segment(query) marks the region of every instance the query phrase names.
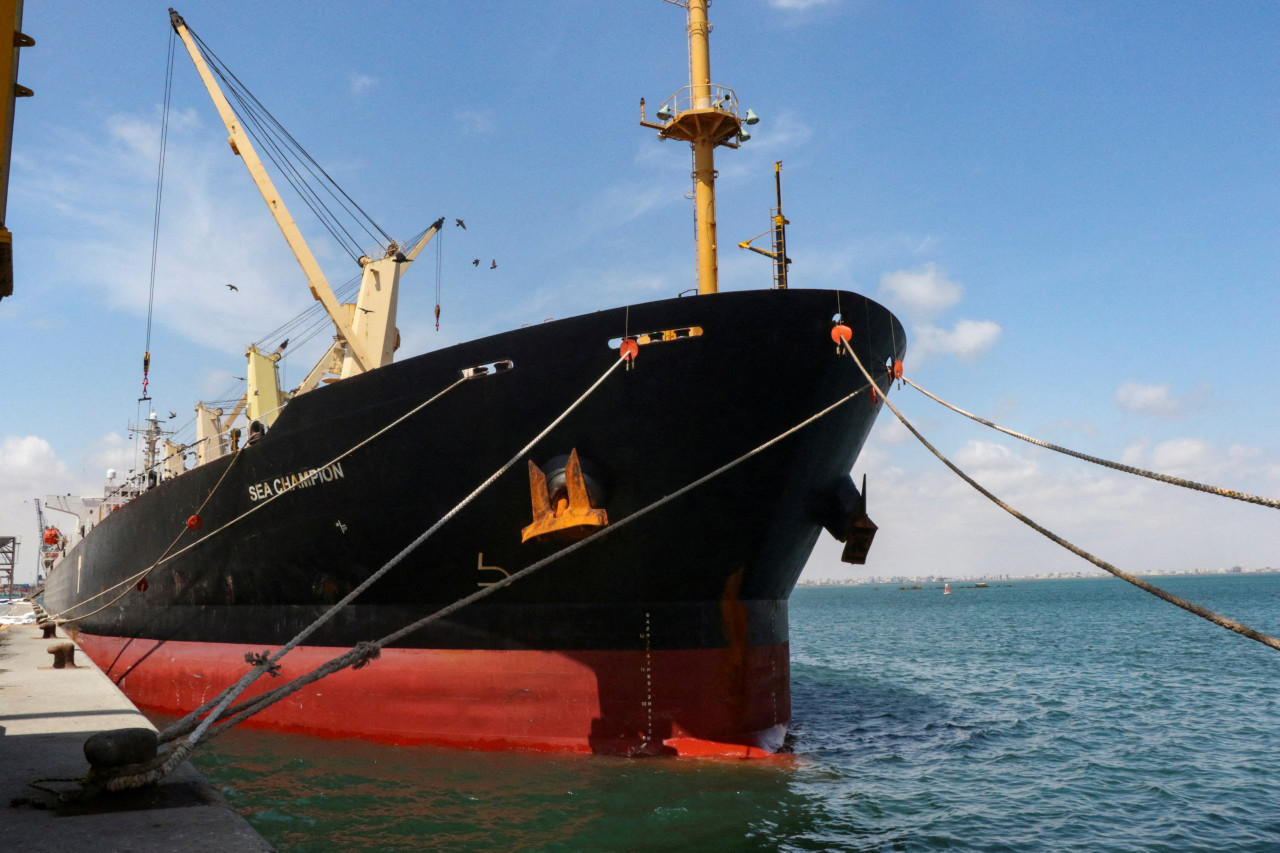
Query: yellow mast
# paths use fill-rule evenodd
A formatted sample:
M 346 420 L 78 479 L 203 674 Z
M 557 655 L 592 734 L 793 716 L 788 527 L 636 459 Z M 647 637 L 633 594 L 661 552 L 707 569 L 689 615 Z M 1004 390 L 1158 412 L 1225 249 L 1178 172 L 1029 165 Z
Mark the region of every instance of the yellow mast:
M 695 223 L 698 257 L 698 288 L 701 295 L 718 292 L 714 150 L 718 145 L 734 148 L 750 137 L 742 125 L 755 123 L 757 119 L 750 110 L 745 117 L 739 117 L 737 97 L 731 89 L 713 84 L 710 79 L 709 36 L 711 26 L 706 15 L 710 0 L 666 0 L 687 9 L 690 65 L 690 85 L 680 90 L 663 104 L 656 113 L 657 123 L 647 121 L 641 99 L 641 125 L 659 130 L 660 139 L 672 138 L 690 142 L 693 151 L 695 194 Z

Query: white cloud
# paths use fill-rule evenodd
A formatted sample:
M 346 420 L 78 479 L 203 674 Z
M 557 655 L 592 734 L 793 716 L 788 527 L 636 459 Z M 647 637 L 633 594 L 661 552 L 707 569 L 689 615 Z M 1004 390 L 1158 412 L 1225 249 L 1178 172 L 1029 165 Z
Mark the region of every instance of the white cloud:
M 1134 413 L 1147 414 L 1165 418 L 1172 418 L 1180 416 L 1184 409 L 1183 401 L 1172 395 L 1170 385 L 1166 384 L 1150 385 L 1129 381 L 1118 387 L 1115 393 L 1115 401 L 1121 408 Z
M 885 274 L 881 277 L 880 290 L 882 297 L 892 306 L 917 319 L 927 320 L 954 306 L 963 297 L 964 289 L 961 284 L 948 278 L 943 270 L 935 264 L 929 263 L 914 270 L 901 270 Z
M 600 223 L 607 222 L 611 228 L 619 224 L 631 222 L 653 210 L 674 205 L 678 201 L 683 201 L 676 184 L 654 186 L 642 186 L 634 184 L 609 187 L 586 208 L 589 213 L 583 229 L 598 230 Z
M 183 129 L 200 126 L 198 120 L 184 115 L 169 131 L 154 302 L 154 320 L 192 340 L 223 350 L 256 339 L 262 330 L 261 317 L 288 317 L 310 305 L 302 272 L 284 247 L 279 232 L 240 162 L 221 140 L 201 130 L 197 138 Z M 30 165 L 24 177 L 86 237 L 79 252 L 53 252 L 51 275 L 68 288 L 84 288 L 111 307 L 142 317 L 147 308 L 159 122 L 118 115 L 108 119 L 105 136 L 54 149 Z M 312 241 L 323 264 L 327 243 Z M 229 291 L 224 284 L 235 283 L 240 291 Z
M 902 445 L 915 440 L 914 436 L 898 419 L 887 414 L 882 418 L 878 420 L 876 426 L 876 434 L 879 443 L 894 445 Z
M 1261 449 L 1242 445 L 1232 445 L 1224 449 L 1202 439 L 1190 437 L 1180 437 L 1151 445 L 1145 439 L 1137 441 L 1126 448 L 1121 458 L 1123 463 L 1155 472 L 1184 478 L 1227 489 L 1268 491 L 1269 483 L 1246 485 L 1259 477 L 1268 477 L 1272 472 L 1265 461 L 1265 454 Z
M 352 72 L 349 76 L 349 90 L 352 95 L 358 96 L 363 94 L 373 87 L 377 83 L 376 79 L 367 75 Z
M 496 127 L 495 115 L 493 110 L 462 110 L 454 114 L 455 121 L 465 130 L 475 133 L 491 133 Z
M 952 355 L 966 362 L 973 362 L 993 347 L 1002 334 L 1001 326 L 991 321 L 960 320 L 949 330 L 926 324 L 916 325 L 912 331 L 912 359 L 918 362 L 929 355 L 937 354 Z
M 0 443 L 0 535 L 18 535 L 21 541 L 15 577 L 19 583 L 34 581 L 39 531 L 36 524 L 35 500 L 48 507 L 48 495 L 101 495 L 107 469 L 115 468 L 120 480 L 133 465 L 134 444 L 117 433 L 110 433 L 100 437 L 71 465 L 59 457 L 52 444 L 45 438 L 34 435 L 8 435 Z M 73 523 L 70 517 L 53 509 L 46 509 L 46 522 L 66 529 Z
M 115 470 L 120 480 L 124 479 L 127 474 L 134 466 L 134 445 L 118 433 L 113 432 L 100 437 L 84 455 L 84 460 L 90 472 L 99 475 L 105 479 L 107 470 Z
M 778 151 L 794 150 L 810 140 L 813 136 L 813 128 L 797 113 L 785 109 L 773 114 L 762 116 L 760 124 L 752 129 L 753 137 L 748 150 L 752 152 L 761 152 L 756 157 L 762 157 L 766 148 L 771 152 Z
M 0 534 L 18 536 L 21 541 L 14 578 L 20 583 L 34 581 L 36 541 L 33 532 L 37 533 L 34 499 L 43 500 L 47 493 L 65 493 L 72 490 L 71 477 L 66 464 L 58 458 L 51 444 L 45 439 L 34 435 L 16 436 L 10 435 L 0 441 Z
M 1274 512 L 1108 470 L 1020 444 L 971 441 L 950 455 L 958 466 L 996 496 L 1051 531 L 1122 570 L 1140 572 L 1161 569 L 1224 568 L 1236 564 L 1248 567 L 1277 566 L 1274 543 L 1280 532 L 1280 517 Z M 884 422 L 875 428 L 853 474 L 860 483 L 863 471 L 868 475 L 869 515 L 880 527 L 866 567 L 840 564 L 838 544 L 824 533 L 803 575 L 808 578 L 999 573 L 1078 572 L 1101 574 L 1100 570 L 1013 519 L 927 455 L 900 444 Z M 1130 448 L 1128 463 L 1184 475 L 1203 482 L 1266 495 L 1278 466 L 1260 463 L 1265 452 L 1242 446 L 1224 448 L 1194 437 Z
M 1093 423 L 1067 418 L 1062 418 L 1044 425 L 1046 434 L 1051 434 L 1057 432 L 1074 432 L 1089 438 L 1095 438 L 1101 434 L 1101 430 Z
M 66 466 L 57 457 L 48 441 L 33 435 L 19 437 L 7 436 L 0 445 L 0 478 L 10 489 L 62 477 L 66 472 Z
M 902 316 L 913 321 L 913 326 L 908 329 L 913 362 L 917 364 L 932 355 L 950 355 L 965 361 L 974 361 L 993 347 L 1002 335 L 1002 327 L 993 321 L 960 319 L 949 329 L 936 323 L 936 318 L 959 303 L 964 294 L 964 285 L 948 277 L 944 269 L 934 263 L 927 263 L 917 268 L 899 270 L 881 275 L 879 298 Z
M 144 119 L 137 115 L 115 114 L 106 119 L 108 136 L 124 144 L 129 151 L 141 158 L 143 162 L 154 164 L 158 158 L 160 138 L 158 119 Z M 176 133 L 198 130 L 204 126 L 196 109 L 172 109 L 169 118 L 169 132 Z
M 789 10 L 803 10 L 836 2 L 836 0 L 769 0 L 769 5 L 775 8 Z
M 1036 478 L 1039 472 L 1035 463 L 1027 458 L 1019 456 L 1004 445 L 971 439 L 954 457 L 953 462 L 962 470 L 986 487 L 995 491 L 1025 484 Z
M 1151 455 L 1152 466 L 1157 471 L 1170 473 L 1205 470 L 1207 462 L 1211 459 L 1209 443 L 1198 439 L 1184 438 L 1163 442 L 1154 448 Z

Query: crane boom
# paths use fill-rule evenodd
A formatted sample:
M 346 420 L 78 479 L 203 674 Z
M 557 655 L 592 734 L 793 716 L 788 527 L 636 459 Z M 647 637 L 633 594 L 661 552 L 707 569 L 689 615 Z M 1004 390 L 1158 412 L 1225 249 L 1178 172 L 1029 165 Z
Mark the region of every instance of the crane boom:
M 183 19 L 177 12 L 170 9 L 172 26 L 183 42 L 227 129 L 232 150 L 240 156 L 306 276 L 313 297 L 322 303 L 347 347 L 357 372 L 363 372 L 376 364 L 363 346 L 302 235 L 270 178 L 236 115 L 210 70 Z

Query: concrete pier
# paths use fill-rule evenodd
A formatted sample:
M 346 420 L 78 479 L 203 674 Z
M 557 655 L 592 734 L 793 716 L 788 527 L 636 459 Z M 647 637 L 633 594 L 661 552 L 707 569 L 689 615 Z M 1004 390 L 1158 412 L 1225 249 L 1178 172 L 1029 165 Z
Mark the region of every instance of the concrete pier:
M 77 668 L 53 669 L 55 657 L 48 648 L 70 641 L 60 629 L 55 638 L 44 638 L 37 624 L 0 626 L 0 810 L 6 849 L 31 853 L 65 853 L 69 850 L 201 853 L 273 850 L 189 764 L 184 763 L 162 782 L 141 790 L 109 794 L 90 804 L 61 802 L 57 794 L 29 785 L 41 779 L 77 780 L 90 770 L 83 750 L 86 739 L 98 732 L 131 727 L 154 727 L 78 648 L 73 657 Z M 41 786 L 58 791 L 77 791 L 75 781 L 44 782 Z M 0 606 L 0 614 L 25 611 L 30 605 Z

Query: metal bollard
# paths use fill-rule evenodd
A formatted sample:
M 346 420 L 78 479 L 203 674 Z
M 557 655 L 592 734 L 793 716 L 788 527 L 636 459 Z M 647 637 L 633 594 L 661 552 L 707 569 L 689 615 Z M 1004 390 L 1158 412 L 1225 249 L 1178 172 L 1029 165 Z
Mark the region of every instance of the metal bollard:
M 42 631 L 42 635 L 41 639 L 52 639 L 56 638 L 56 631 L 57 627 L 55 623 L 49 622 L 45 622 L 40 625 Z
M 158 734 L 154 729 L 135 727 L 97 733 L 89 738 L 84 745 L 84 755 L 94 769 L 112 768 L 144 763 L 155 758 L 158 752 Z
M 75 668 L 79 668 L 74 661 L 75 645 L 69 642 L 53 644 L 48 647 L 47 651 L 54 656 L 53 669 Z

